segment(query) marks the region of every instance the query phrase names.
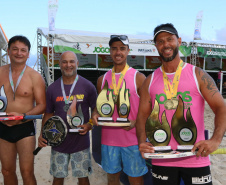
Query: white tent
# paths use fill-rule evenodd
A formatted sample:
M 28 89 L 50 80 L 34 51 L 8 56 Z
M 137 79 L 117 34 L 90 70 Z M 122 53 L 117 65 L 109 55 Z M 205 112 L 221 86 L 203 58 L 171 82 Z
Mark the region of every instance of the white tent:
M 109 44 L 108 46 L 110 35 L 114 35 L 114 33 L 109 33 L 95 32 L 72 30 L 57 29 L 54 31 L 50 31 L 46 28 L 38 28 L 37 30 L 38 52 L 37 51 L 38 56 L 39 68 L 42 73 L 45 77 L 48 84 L 51 84 L 54 80 L 54 52 L 61 53 L 65 51 L 70 50 L 78 54 L 92 54 L 96 55 L 101 54 L 109 55 L 110 51 L 109 50 Z M 151 56 L 158 56 L 158 53 L 151 39 L 153 37 L 149 35 L 127 35 L 129 39 L 130 43 L 130 55 Z M 42 59 L 42 47 L 43 49 L 42 40 L 42 35 L 47 41 L 47 65 Z M 98 63 L 98 57 L 96 57 L 96 63 Z M 95 71 L 99 68 L 94 68 Z M 142 61 L 145 63 L 145 60 Z

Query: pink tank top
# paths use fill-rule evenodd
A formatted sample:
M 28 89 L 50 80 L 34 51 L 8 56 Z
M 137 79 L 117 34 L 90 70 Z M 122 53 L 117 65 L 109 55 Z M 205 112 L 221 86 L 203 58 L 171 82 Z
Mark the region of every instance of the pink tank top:
M 185 107 L 184 114 L 186 120 L 186 113 L 189 106 L 190 108 L 191 114 L 196 125 L 197 129 L 197 137 L 196 142 L 201 140 L 205 140 L 204 131 L 205 127 L 204 126 L 204 113 L 205 101 L 200 92 L 197 80 L 195 73 L 195 66 L 186 63 L 183 68 L 182 71 L 178 87 L 177 95 L 179 95 L 183 99 Z M 170 126 L 171 126 L 171 121 L 175 110 L 165 110 L 164 105 L 165 100 L 167 99 L 164 91 L 163 90 L 164 88 L 163 75 L 160 67 L 154 71 L 149 87 L 149 91 L 152 101 L 152 105 L 154 105 L 155 97 L 160 105 L 160 114 L 159 118 L 161 123 L 161 116 L 164 110 L 166 111 L 166 116 Z M 186 157 L 178 159 L 153 159 L 152 161 L 153 165 L 163 166 L 186 167 L 202 167 L 210 165 L 209 157 L 201 157 L 197 158 L 195 155 L 191 157 Z M 177 149 L 177 145 L 179 145 L 173 136 L 172 131 L 171 132 L 171 139 L 169 143 L 172 149 Z M 168 73 L 167 75 L 169 79 L 173 79 L 174 73 Z
M 102 126 L 102 132 L 101 143 L 105 145 L 114 146 L 126 147 L 129 146 L 137 145 L 138 143 L 136 135 L 136 131 L 135 128 L 132 129 L 128 131 L 125 130 L 120 127 L 116 127 Z M 131 109 L 130 107 L 130 112 L 128 118 L 130 120 L 136 120 L 138 111 L 139 103 L 139 97 L 137 93 L 136 82 L 136 76 L 137 70 L 133 69 L 134 68 L 129 68 L 124 77 L 124 78 L 126 82 L 126 89 L 129 89 L 129 94 Z M 102 89 L 104 85 L 106 80 L 107 80 L 110 89 L 113 89 L 112 82 L 112 70 L 109 70 L 105 75 L 102 82 Z M 115 106 L 114 112 L 112 116 L 115 122 L 118 117 L 119 117 L 117 111 L 117 107 Z M 115 75 L 117 83 L 120 75 L 120 73 L 116 73 Z

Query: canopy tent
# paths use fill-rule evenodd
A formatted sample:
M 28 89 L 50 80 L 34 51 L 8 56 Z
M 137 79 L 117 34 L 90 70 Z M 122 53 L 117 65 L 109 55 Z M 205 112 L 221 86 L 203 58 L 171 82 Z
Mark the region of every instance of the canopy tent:
M 8 40 L 0 23 L 0 66 L 1 66 L 7 63 L 7 52 L 6 54 L 7 50 Z
M 109 70 L 111 59 L 109 56 L 110 53 L 109 42 L 110 35 L 115 35 L 115 33 L 94 32 L 73 30 L 57 29 L 54 32 L 50 31 L 46 28 L 37 28 L 38 53 L 39 68 L 49 85 L 54 81 L 54 69 L 57 69 L 54 60 L 56 53 L 61 53 L 69 50 L 75 52 L 79 57 L 79 61 L 80 65 L 84 62 L 84 55 L 87 55 L 88 64 L 80 66 L 79 66 L 81 70 L 85 66 L 90 70 Z M 152 60 L 155 67 L 162 64 L 158 58 L 159 55 L 156 48 L 153 43 L 152 36 L 148 35 L 133 35 L 127 34 L 130 43 L 129 48 L 130 46 L 129 61 L 133 63 L 131 65 L 139 67 L 138 69 L 142 70 L 146 70 L 146 63 L 151 60 Z M 46 53 L 43 58 L 43 54 L 42 35 L 47 41 L 47 45 L 45 49 Z M 186 56 L 183 54 L 187 54 L 187 48 L 183 48 L 180 52 L 181 57 Z M 156 58 L 150 59 L 150 56 L 155 56 Z M 45 56 L 46 61 L 47 62 L 43 61 Z M 93 67 L 87 67 L 88 66 L 95 66 Z M 187 45 L 187 43 L 184 44 Z M 159 64 L 155 65 L 157 63 Z
M 48 85 L 54 81 L 54 69 L 59 69 L 56 64 L 59 62 L 59 57 L 62 52 L 70 50 L 76 53 L 79 59 L 79 70 L 109 70 L 112 65 L 112 60 L 110 56 L 110 49 L 108 44 L 110 36 L 115 34 L 111 33 L 95 32 L 73 30 L 57 29 L 54 32 L 50 31 L 46 28 L 38 28 L 37 32 L 38 42 L 38 56 L 39 68 L 46 80 Z M 185 61 L 211 72 L 216 72 L 220 68 L 226 69 L 226 43 L 220 43 L 198 40 L 191 42 L 183 42 L 179 49 L 180 57 Z M 127 35 L 130 42 L 130 52 L 127 61 L 130 66 L 142 71 L 152 71 L 161 65 L 160 58 L 151 36 L 149 35 Z M 47 41 L 47 46 L 42 45 L 42 35 Z

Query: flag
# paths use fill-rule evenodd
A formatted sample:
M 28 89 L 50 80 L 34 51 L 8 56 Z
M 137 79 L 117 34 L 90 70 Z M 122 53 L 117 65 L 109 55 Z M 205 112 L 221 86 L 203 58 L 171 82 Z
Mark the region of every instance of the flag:
M 202 23 L 203 11 L 202 11 L 198 12 L 198 13 L 196 17 L 195 27 L 194 34 L 194 40 L 201 40 L 201 27 Z
M 55 20 L 56 14 L 58 7 L 58 0 L 49 0 L 48 3 L 48 15 L 49 27 L 49 31 L 54 31 L 55 29 Z

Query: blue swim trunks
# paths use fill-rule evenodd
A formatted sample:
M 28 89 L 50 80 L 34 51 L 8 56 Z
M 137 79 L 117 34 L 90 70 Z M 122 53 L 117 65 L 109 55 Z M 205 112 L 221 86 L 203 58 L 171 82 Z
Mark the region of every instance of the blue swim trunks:
M 146 167 L 145 159 L 143 159 L 138 148 L 138 145 L 131 146 L 127 147 L 122 147 L 112 146 L 102 145 L 101 148 L 102 161 L 101 162 L 102 167 L 107 173 L 112 174 L 120 172 L 122 170 L 129 176 L 133 177 L 137 177 L 142 176 L 148 172 L 147 165 Z

